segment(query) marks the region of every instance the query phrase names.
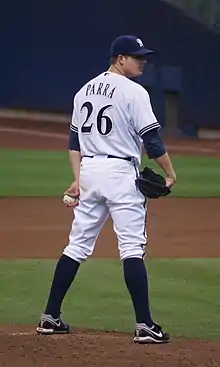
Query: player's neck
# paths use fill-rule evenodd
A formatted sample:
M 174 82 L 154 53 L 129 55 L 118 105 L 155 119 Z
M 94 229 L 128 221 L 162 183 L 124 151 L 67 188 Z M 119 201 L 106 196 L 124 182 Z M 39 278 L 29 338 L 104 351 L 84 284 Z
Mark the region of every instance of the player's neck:
M 120 66 L 112 65 L 111 65 L 108 70 L 110 72 L 118 74 L 124 76 L 126 76 L 121 69 Z

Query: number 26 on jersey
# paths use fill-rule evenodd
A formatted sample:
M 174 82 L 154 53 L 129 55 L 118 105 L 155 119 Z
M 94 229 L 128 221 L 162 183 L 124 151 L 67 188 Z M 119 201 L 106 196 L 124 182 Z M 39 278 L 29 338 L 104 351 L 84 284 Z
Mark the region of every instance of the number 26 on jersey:
M 95 119 L 95 122 L 91 122 L 89 121 L 91 116 L 93 112 L 93 106 L 91 102 L 87 101 L 82 106 L 80 110 L 81 111 L 86 108 L 87 109 L 87 113 L 86 118 L 82 125 L 81 130 L 82 134 L 90 134 L 92 130 L 94 124 L 96 124 L 96 127 L 98 131 L 101 135 L 108 135 L 112 131 L 113 125 L 111 118 L 109 116 L 105 115 L 105 112 L 113 106 L 111 105 L 106 105 L 101 108 L 98 113 Z

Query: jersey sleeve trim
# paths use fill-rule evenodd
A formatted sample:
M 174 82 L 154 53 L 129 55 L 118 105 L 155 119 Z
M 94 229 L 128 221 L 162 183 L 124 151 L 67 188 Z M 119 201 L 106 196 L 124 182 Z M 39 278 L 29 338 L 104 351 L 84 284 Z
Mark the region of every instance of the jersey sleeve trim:
M 159 123 L 157 122 L 154 123 L 150 125 L 146 126 L 139 131 L 138 135 L 141 136 L 147 132 L 153 129 L 157 129 L 161 127 Z
M 78 127 L 75 126 L 71 124 L 70 126 L 70 130 L 74 132 L 78 133 Z

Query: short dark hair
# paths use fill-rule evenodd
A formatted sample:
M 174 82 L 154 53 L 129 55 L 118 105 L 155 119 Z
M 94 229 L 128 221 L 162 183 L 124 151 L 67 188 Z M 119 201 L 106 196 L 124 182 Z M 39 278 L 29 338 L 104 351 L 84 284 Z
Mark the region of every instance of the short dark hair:
M 112 56 L 110 59 L 110 64 L 112 65 L 116 64 L 118 56 Z

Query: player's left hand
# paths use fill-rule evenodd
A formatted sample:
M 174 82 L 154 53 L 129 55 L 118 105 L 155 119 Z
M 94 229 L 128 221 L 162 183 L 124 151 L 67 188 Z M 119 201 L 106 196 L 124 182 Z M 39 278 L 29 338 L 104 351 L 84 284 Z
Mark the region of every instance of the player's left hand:
M 170 188 L 174 182 L 169 180 L 170 181 L 164 179 L 164 177 L 159 174 L 158 174 L 151 169 L 147 167 L 146 167 L 140 172 L 140 176 L 136 179 L 136 185 L 137 187 L 145 197 L 151 198 L 153 199 L 158 198 L 162 196 L 166 196 L 170 194 L 171 192 Z
M 166 177 L 165 179 L 166 183 L 166 187 L 170 188 L 170 190 L 173 186 L 175 182 L 176 178 Z
M 78 207 L 79 201 L 80 192 L 79 187 L 79 182 L 78 184 L 75 180 L 71 185 L 64 193 L 64 195 L 69 195 L 71 197 L 75 198 L 75 201 L 73 203 L 69 204 L 67 204 L 67 207 L 75 208 L 77 205 Z

